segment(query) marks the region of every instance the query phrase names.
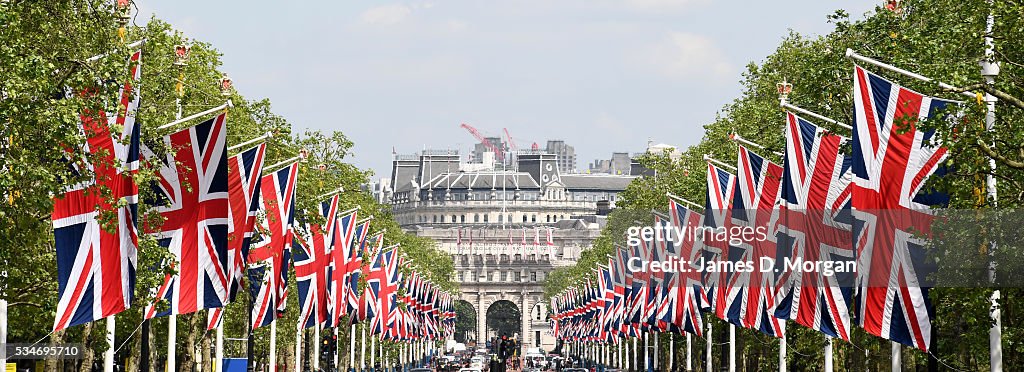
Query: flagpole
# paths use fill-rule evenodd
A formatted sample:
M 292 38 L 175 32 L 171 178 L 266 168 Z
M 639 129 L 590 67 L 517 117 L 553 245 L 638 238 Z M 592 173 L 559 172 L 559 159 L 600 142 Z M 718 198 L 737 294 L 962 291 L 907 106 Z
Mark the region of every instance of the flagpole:
M 691 338 L 691 333 L 686 333 L 686 371 L 692 371 L 692 361 L 691 357 L 692 355 L 691 350 L 692 352 L 691 345 L 692 347 Z
M 295 355 L 294 372 L 301 372 L 301 357 L 302 335 L 302 330 L 301 326 L 298 326 L 295 335 L 296 338 L 295 341 Z
M 1000 290 L 996 289 L 991 296 L 990 316 L 993 322 L 991 327 L 989 340 L 990 348 L 990 372 L 1002 372 L 1001 317 L 1001 311 L 999 305 L 1001 294 Z M 986 31 L 984 39 L 985 45 L 985 58 L 981 63 L 981 71 L 987 85 L 994 86 L 996 77 L 999 73 L 999 65 L 995 60 L 993 31 L 994 27 L 993 0 L 988 0 L 989 12 L 986 21 Z M 989 157 L 989 164 L 990 171 L 986 177 L 987 193 L 993 204 L 997 204 L 997 195 L 996 180 L 994 176 L 996 169 L 996 159 Z M 987 112 L 985 117 L 986 131 L 993 132 L 996 118 L 995 109 L 996 98 L 991 94 L 986 93 L 984 97 Z M 990 281 L 994 281 L 995 275 L 995 263 L 990 261 L 989 270 Z M 994 250 L 995 246 L 993 242 L 990 253 Z
M 360 371 L 365 370 L 366 366 L 365 362 L 366 356 L 366 332 L 365 325 L 360 325 L 361 333 L 361 342 L 360 365 Z
M 633 351 L 632 366 L 634 371 L 636 371 L 638 367 L 637 359 L 638 357 L 637 346 L 638 348 L 638 340 L 637 336 L 632 338 L 633 342 L 633 348 L 632 353 Z
M 937 82 L 932 79 L 919 74 L 908 71 L 876 60 L 856 53 L 853 49 L 847 48 L 846 53 L 846 57 L 863 62 L 909 77 L 926 82 L 935 82 L 940 87 L 947 90 L 958 91 L 962 94 L 972 98 L 976 98 L 976 94 L 968 91 L 964 91 L 957 87 L 941 82 Z
M 233 151 L 239 148 L 252 144 L 256 143 L 265 139 L 271 138 L 274 134 L 271 132 L 266 132 L 264 134 L 244 142 L 230 146 L 227 150 L 229 151 Z
M 788 369 L 787 358 L 787 349 L 788 345 L 787 340 L 785 336 L 785 330 L 786 322 L 780 322 L 780 326 L 783 332 L 783 336 L 780 340 L 779 353 L 779 372 L 784 372 Z
M 273 315 L 275 318 L 271 322 L 270 326 L 271 328 L 269 357 L 270 363 L 270 367 L 269 372 L 277 372 L 276 345 L 276 314 Z
M 167 363 L 165 367 L 165 372 L 173 372 L 177 370 L 176 365 L 176 314 L 174 314 L 172 308 L 172 312 L 168 317 L 168 343 L 167 348 L 168 352 L 167 357 Z
M 2 350 L 0 348 L 0 366 L 6 370 L 7 366 L 6 352 L 7 334 L 8 325 L 7 314 L 7 309 L 8 305 L 7 301 L 0 297 L 0 345 L 4 345 Z M 4 292 L 4 288 L 0 287 L 0 292 Z
M 833 338 L 826 336 L 826 343 L 824 347 L 824 372 L 833 372 Z
M 355 338 L 356 330 L 356 325 L 353 323 L 350 332 L 350 343 L 349 362 L 349 366 L 348 364 L 349 369 L 355 369 L 355 352 L 356 336 Z M 354 317 L 356 314 L 352 314 L 349 316 Z
M 730 323 L 729 330 L 729 372 L 735 372 L 736 368 L 736 342 L 735 325 Z
M 780 98 L 780 106 L 786 109 L 810 116 L 817 119 L 840 127 L 848 130 L 852 131 L 852 126 L 824 116 L 803 108 L 791 104 L 784 98 Z
M 181 111 L 180 98 L 179 100 L 179 112 L 177 116 L 175 121 L 159 126 L 158 129 L 165 129 L 173 127 L 178 124 L 184 123 L 194 119 L 208 115 L 224 109 L 234 107 L 230 99 L 223 104 L 203 111 L 186 117 L 181 117 Z
M 223 327 L 223 320 L 221 320 L 216 328 L 215 360 L 213 361 L 214 371 L 217 372 L 223 372 L 223 360 L 224 356 L 223 351 L 224 332 Z
M 372 370 L 376 368 L 376 351 L 377 347 L 376 343 L 376 339 L 375 337 L 371 337 L 370 352 L 370 362 L 369 366 Z
M 894 372 L 900 372 L 902 363 L 901 344 L 891 341 L 891 370 Z
M 736 167 L 720 161 L 713 158 L 709 155 L 705 154 L 703 158 L 706 161 L 722 167 L 733 171 L 735 172 L 737 169 Z
M 659 347 L 659 332 L 653 332 L 653 344 L 654 348 L 653 355 L 653 367 L 655 371 L 659 371 L 659 361 L 660 355 L 659 357 L 660 352 Z
M 115 316 L 113 315 L 107 317 L 106 326 L 106 333 L 107 349 L 104 353 L 104 372 L 113 372 L 114 368 L 114 353 L 115 349 L 114 340 L 116 328 L 115 320 Z M 1 366 L 6 368 L 6 365 L 0 365 Z M 4 344 L 0 341 L 0 345 Z
M 711 371 L 712 365 L 712 354 L 713 332 L 712 323 L 711 319 L 708 319 L 708 327 L 707 336 L 705 337 L 706 345 L 706 355 L 705 353 L 706 360 L 706 364 L 705 371 Z
M 312 357 L 311 356 L 313 369 L 315 371 L 319 371 L 320 367 L 319 365 L 320 359 L 321 342 L 320 335 L 320 323 L 318 322 L 314 327 L 314 337 Z
M 333 346 L 332 350 L 333 358 L 333 366 L 336 371 L 340 368 L 339 361 L 339 354 L 337 346 L 338 346 L 339 334 L 339 325 L 341 324 L 337 324 L 333 329 L 334 338 L 333 339 Z

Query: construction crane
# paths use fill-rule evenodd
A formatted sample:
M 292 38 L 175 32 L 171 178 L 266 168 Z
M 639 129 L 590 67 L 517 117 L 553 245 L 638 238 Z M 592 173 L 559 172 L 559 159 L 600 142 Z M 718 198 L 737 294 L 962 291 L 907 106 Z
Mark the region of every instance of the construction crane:
M 505 136 L 507 138 L 510 149 L 514 152 L 518 150 L 518 148 L 510 134 L 507 128 L 503 128 Z
M 463 122 L 460 126 L 470 132 L 473 136 L 490 150 L 495 153 L 496 159 L 502 162 L 504 161 L 504 151 L 500 148 L 489 141 L 475 128 Z

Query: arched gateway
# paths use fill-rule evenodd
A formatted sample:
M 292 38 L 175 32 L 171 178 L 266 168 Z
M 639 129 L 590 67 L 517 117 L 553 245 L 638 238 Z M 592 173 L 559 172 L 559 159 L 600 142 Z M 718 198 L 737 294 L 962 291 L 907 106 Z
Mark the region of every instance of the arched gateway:
M 411 156 L 395 155 L 390 186 L 375 190 L 380 200 L 391 203 L 393 215 L 405 231 L 435 240 L 440 249 L 450 254 L 455 268 L 454 280 L 461 284 L 462 313 L 473 312 L 473 319 L 457 319 L 455 340 L 479 343 L 501 332 L 487 328 L 488 317 L 509 317 L 500 309 L 517 309 L 517 333 L 524 347 L 555 348 L 547 319 L 547 307 L 542 303 L 544 279 L 554 268 L 572 265 L 599 235 L 607 213 L 613 206 L 618 195 L 635 176 L 559 174 L 561 157 L 541 151 L 516 153 L 514 163 L 464 163 L 457 152 L 445 150 L 425 150 L 422 154 Z M 507 318 L 501 327 L 506 333 L 516 322 Z M 489 310 L 498 302 L 506 303 L 490 315 Z M 471 330 L 469 321 L 476 321 Z

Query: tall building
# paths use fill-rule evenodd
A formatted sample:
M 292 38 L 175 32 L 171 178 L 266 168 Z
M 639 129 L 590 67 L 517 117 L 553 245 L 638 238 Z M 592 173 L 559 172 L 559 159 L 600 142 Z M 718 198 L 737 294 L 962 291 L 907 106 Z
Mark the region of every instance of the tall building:
M 471 161 L 480 162 L 485 158 L 485 153 L 493 152 L 490 148 L 483 143 L 476 143 L 471 154 L 472 158 L 470 159 Z M 503 141 L 501 137 L 485 137 L 486 141 L 496 148 L 502 151 L 507 151 L 507 146 Z
M 576 173 L 576 156 L 574 147 L 565 143 L 563 140 L 548 140 L 546 144 L 545 151 L 556 156 L 556 161 L 559 172 L 563 174 L 569 174 Z
M 425 151 L 417 156 L 395 156 L 391 181 L 391 203 L 393 215 L 405 231 L 434 240 L 454 260 L 455 280 L 461 283 L 460 299 L 474 308 L 477 314 L 477 324 L 474 330 L 463 336 L 470 340 L 483 341 L 498 335 L 486 327 L 487 310 L 499 302 L 509 302 L 518 308 L 523 316 L 518 334 L 526 347 L 540 347 L 550 350 L 555 346 L 546 318 L 548 310 L 543 302 L 543 281 L 553 269 L 574 264 L 599 235 L 609 208 L 613 208 L 619 194 L 636 177 L 610 174 L 594 175 L 564 174 L 559 170 L 557 154 L 521 151 L 516 158 L 516 170 L 496 169 L 479 169 L 458 162 L 458 153 L 439 151 Z

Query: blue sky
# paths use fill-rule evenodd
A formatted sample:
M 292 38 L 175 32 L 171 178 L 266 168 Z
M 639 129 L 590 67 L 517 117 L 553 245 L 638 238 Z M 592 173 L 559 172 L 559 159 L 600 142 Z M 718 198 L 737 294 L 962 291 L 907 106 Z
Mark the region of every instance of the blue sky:
M 825 17 L 836 9 L 844 9 L 857 19 L 881 1 L 558 0 L 478 1 L 463 0 L 361 1 L 253 1 L 138 0 L 142 18 L 154 13 L 191 37 L 211 43 L 223 53 L 224 71 L 230 74 L 240 92 L 251 99 L 269 98 L 277 111 L 299 129 L 341 130 L 355 142 L 355 165 L 376 171 L 376 177 L 389 177 L 392 147 L 400 153 L 412 153 L 425 147 L 470 149 L 475 140 L 458 125 L 467 122 L 489 135 L 497 135 L 506 127 L 521 148 L 550 139 L 563 139 L 576 148 L 580 170 L 596 158 L 608 158 L 612 151 L 641 152 L 649 139 L 684 147 L 696 143 L 702 137 L 702 125 L 712 121 L 720 107 L 738 96 L 740 74 L 747 63 L 764 59 L 790 30 L 814 36 L 832 30 Z

